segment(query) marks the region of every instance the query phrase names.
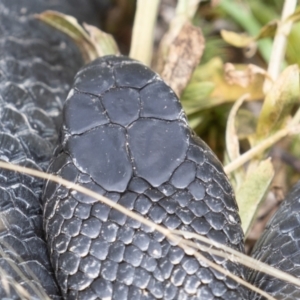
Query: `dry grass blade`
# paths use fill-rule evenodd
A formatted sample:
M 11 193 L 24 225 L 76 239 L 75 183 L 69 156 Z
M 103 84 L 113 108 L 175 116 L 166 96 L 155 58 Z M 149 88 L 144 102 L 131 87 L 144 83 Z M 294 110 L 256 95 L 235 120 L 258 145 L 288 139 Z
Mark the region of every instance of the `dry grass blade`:
M 254 141 L 252 143 L 254 144 L 266 138 L 271 134 L 284 127 L 289 119 L 292 113 L 293 109 L 299 102 L 299 93 L 300 89 L 299 82 L 299 69 L 298 65 L 291 65 L 282 72 L 270 91 L 266 95 L 257 123 L 256 133 Z
M 131 44 L 129 57 L 136 59 L 140 61 L 149 66 L 152 58 L 154 32 L 154 29 L 160 0 L 137 0 L 137 7 L 135 17 Z
M 55 182 L 66 187 L 67 188 L 72 189 L 85 194 L 96 199 L 125 214 L 130 217 L 135 219 L 148 226 L 153 228 L 166 236 L 171 241 L 182 248 L 188 255 L 193 255 L 205 263 L 212 268 L 214 268 L 221 273 L 235 280 L 241 284 L 269 299 L 275 299 L 263 291 L 253 286 L 244 280 L 232 274 L 227 270 L 205 258 L 203 255 L 195 251 L 195 249 L 202 249 L 201 246 L 194 242 L 178 236 L 178 233 L 185 236 L 191 237 L 204 242 L 221 249 L 215 252 L 216 255 L 223 256 L 225 250 L 233 255 L 231 256 L 225 256 L 228 258 L 262 272 L 268 269 L 267 273 L 277 278 L 277 274 L 281 274 L 279 278 L 290 282 L 300 286 L 299 280 L 291 276 L 253 259 L 252 259 L 241 253 L 223 245 L 219 244 L 204 237 L 196 234 L 186 232 L 182 232 L 174 230 L 170 230 L 151 221 L 134 212 L 129 210 L 115 202 L 75 183 L 65 180 L 57 176 L 32 169 L 0 161 L 0 168 L 2 168 L 23 173 Z M 207 248 L 211 253 L 211 247 Z M 245 263 L 245 261 L 250 261 L 250 263 Z
M 10 297 L 11 296 L 10 291 L 10 286 L 14 287 L 14 289 L 20 298 L 20 299 L 25 300 L 30 300 L 31 298 L 30 294 L 17 282 L 7 275 L 7 274 L 3 268 L 0 268 L 1 280 L 1 284 L 3 287 L 8 297 Z M 9 299 L 11 298 L 6 298 Z
M 253 64 L 251 64 L 245 65 L 245 69 L 238 69 L 234 64 L 230 63 L 225 63 L 224 66 L 224 76 L 227 83 L 231 85 L 237 85 L 246 88 L 250 86 L 255 82 L 257 75 L 262 75 L 260 76 L 265 77 L 270 78 L 267 72 L 263 69 Z M 251 95 L 247 96 L 250 98 Z
M 277 27 L 277 31 L 275 36 L 271 54 L 268 68 L 268 72 L 272 79 L 275 81 L 279 75 L 283 59 L 284 59 L 285 52 L 287 41 L 287 37 L 291 30 L 293 22 L 290 20 L 286 22 L 285 21 L 288 17 L 294 13 L 297 4 L 297 0 L 285 0 L 283 8 L 281 21 Z M 264 89 L 265 93 L 269 91 L 272 86 L 272 82 L 266 78 L 264 85 Z
M 231 273 L 230 272 L 219 265 L 211 261 L 198 252 L 196 252 L 195 248 L 200 250 L 203 251 L 230 259 L 231 258 L 227 255 L 229 254 L 224 254 L 220 255 L 221 252 L 218 250 L 214 250 L 210 248 L 212 247 L 207 247 L 195 244 L 194 242 L 189 241 L 185 241 L 182 243 L 178 242 L 178 246 L 180 246 L 186 253 L 190 255 L 194 255 L 198 260 L 205 263 L 210 267 L 227 276 L 234 280 L 240 284 L 243 285 L 248 288 L 270 300 L 276 300 L 274 297 L 245 281 L 239 277 Z M 232 257 L 231 260 L 233 260 Z
M 275 20 L 271 21 L 261 28 L 258 34 L 254 37 L 248 35 L 243 33 L 237 33 L 232 31 L 222 30 L 221 31 L 221 35 L 224 40 L 228 43 L 236 47 L 242 48 L 249 47 L 254 44 L 259 40 L 268 37 L 273 37 L 278 26 L 278 22 Z
M 22 270 L 8 257 L 0 246 L 0 257 L 5 258 L 7 262 L 10 266 L 23 281 L 27 283 L 35 294 L 41 299 L 50 300 L 50 299 L 47 295 L 43 289 L 38 289 L 36 285 L 32 283 L 30 279 L 26 277 Z M 0 275 L 2 284 L 8 296 L 9 296 L 10 292 L 10 286 L 12 286 L 16 292 L 17 292 L 21 299 L 25 299 L 30 300 L 32 297 L 26 289 L 12 278 L 8 276 L 3 268 L 0 268 Z M 12 252 L 16 253 L 15 257 L 18 257 L 17 252 L 11 247 L 5 243 L 1 242 L 3 246 L 4 246 Z M 37 283 L 39 280 L 28 267 L 26 270 L 30 275 Z M 23 262 L 20 259 L 19 262 Z
M 181 100 L 185 110 L 188 115 L 212 108 L 224 103 L 234 102 L 239 98 L 246 94 L 250 95 L 248 101 L 253 101 L 262 99 L 264 95 L 262 92 L 262 85 L 265 75 L 256 68 L 254 69 L 253 65 L 233 64 L 234 68 L 243 72 L 248 78 L 249 85 L 246 87 L 236 84 L 230 84 L 225 77 L 226 74 L 223 61 L 218 57 L 214 57 L 205 64 L 201 64 L 197 67 L 192 75 L 191 79 L 187 86 L 182 93 Z
M 172 20 L 169 25 L 169 29 L 163 37 L 160 42 L 158 52 L 157 54 L 158 60 L 154 69 L 160 74 L 164 68 L 165 62 L 169 55 L 170 47 L 176 38 L 179 34 L 182 28 L 186 22 L 191 20 L 196 12 L 200 0 L 178 0 L 177 3 L 175 16 Z
M 250 44 L 254 42 L 254 38 L 245 34 L 241 34 L 223 29 L 220 33 L 221 33 L 221 36 L 227 43 L 239 48 L 246 47 Z
M 291 123 L 292 125 L 296 125 L 300 123 L 300 108 L 298 108 L 298 109 L 294 115 L 292 120 Z
M 201 250 L 207 251 L 213 255 L 213 251 L 216 255 L 220 256 L 220 251 L 214 251 L 209 247 L 202 247 L 202 246 L 192 242 L 186 241 L 183 244 L 179 243 L 177 244 L 183 248 L 187 254 L 194 255 L 198 260 L 203 262 L 207 264 L 208 266 L 229 277 L 237 282 L 242 285 L 265 297 L 266 299 L 271 300 L 276 300 L 276 299 L 267 293 L 254 286 L 237 276 L 224 269 L 224 268 L 217 264 L 211 261 L 205 257 L 200 253 L 195 251 L 194 248 L 195 247 Z M 227 253 L 226 259 L 227 258 L 229 258 Z M 189 248 L 190 246 L 191 244 L 191 248 Z
M 204 37 L 200 28 L 193 26 L 188 20 L 183 26 L 180 31 L 178 35 L 169 47 L 169 52 L 164 65 L 161 75 L 162 79 L 172 88 L 179 98 L 191 77 L 193 72 L 199 63 L 201 59 L 204 49 L 205 42 Z
M 299 125 L 292 124 L 292 125 L 285 128 L 276 132 L 276 133 L 267 138 L 243 154 L 238 158 L 225 166 L 224 170 L 226 174 L 229 174 L 250 160 L 257 155 L 269 148 L 284 137 L 288 135 L 297 134 L 298 134 L 300 129 Z
M 10 289 L 9 278 L 7 274 L 3 268 L 0 268 L 0 272 L 1 284 L 3 287 L 3 288 L 8 296 L 10 295 Z
M 300 286 L 300 282 L 299 278 L 297 278 L 289 274 L 261 262 L 231 248 L 217 242 L 211 240 L 206 237 L 193 233 L 189 232 L 185 232 L 180 230 L 173 230 L 174 234 L 178 235 L 183 236 L 187 239 L 195 239 L 207 244 L 211 245 L 228 253 L 226 253 L 214 250 L 210 247 L 205 246 L 189 241 L 185 242 L 191 247 L 195 247 L 201 250 L 205 251 L 209 251 L 209 253 L 222 257 L 229 259 L 232 261 L 237 262 L 246 266 L 254 270 L 256 270 L 277 278 L 291 283 L 297 286 Z
M 35 15 L 35 19 L 36 18 L 64 33 L 69 36 L 78 47 L 81 52 L 83 59 L 87 63 L 99 57 L 112 54 L 116 55 L 120 53 L 117 44 L 112 35 L 106 33 L 102 31 L 98 28 L 92 25 L 84 24 L 84 29 L 73 16 L 67 15 L 54 11 L 49 10 L 42 13 Z
M 99 57 L 107 55 L 119 55 L 120 53 L 118 46 L 112 35 L 105 32 L 94 26 L 84 23 L 83 25 L 84 29 L 88 32 L 89 36 L 89 37 L 95 48 Z
M 35 15 L 35 19 L 36 18 L 68 35 L 76 44 L 79 48 L 83 56 L 84 61 L 87 63 L 93 60 L 98 57 L 97 50 L 87 34 L 74 17 L 67 15 L 54 11 L 49 10 L 42 13 Z
M 244 102 L 245 100 L 249 99 L 250 95 L 249 94 L 245 94 L 236 101 L 233 106 L 230 112 L 227 120 L 226 133 L 226 149 L 230 163 L 232 161 L 239 158 L 240 154 L 239 141 L 235 122 L 237 113 L 239 109 Z M 244 176 L 244 172 L 237 170 L 233 175 L 235 180 L 236 186 L 236 188 L 238 188 L 242 182 Z

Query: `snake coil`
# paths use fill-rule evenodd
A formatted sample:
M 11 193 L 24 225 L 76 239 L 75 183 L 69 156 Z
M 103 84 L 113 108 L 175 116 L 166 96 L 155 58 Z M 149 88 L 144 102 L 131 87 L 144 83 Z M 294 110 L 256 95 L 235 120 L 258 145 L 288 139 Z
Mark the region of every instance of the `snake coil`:
M 32 14 L 41 12 L 47 9 L 56 9 L 69 14 L 75 14 L 74 3 L 80 4 L 85 3 L 86 10 L 82 9 L 83 17 L 86 21 L 93 11 L 86 0 L 59 1 L 53 0 L 0 0 L 0 7 L 0 159 L 8 162 L 46 171 L 58 140 L 58 129 L 60 125 L 62 107 L 74 76 L 83 63 L 80 53 L 74 44 L 65 36 L 58 32 L 54 34 L 52 29 L 36 20 Z M 0 299 L 20 299 L 24 297 L 22 288 L 29 293 L 31 299 L 45 299 L 46 295 L 54 299 L 61 299 L 60 292 L 53 273 L 44 239 L 42 213 L 40 199 L 43 182 L 33 177 L 1 169 L 0 174 L 0 272 L 1 276 L 0 293 Z
M 170 88 L 152 71 L 136 61 L 123 57 L 110 56 L 99 59 L 86 66 L 76 75 L 73 87 L 65 104 L 60 142 L 49 170 L 53 173 L 89 188 L 163 226 L 199 233 L 243 252 L 243 235 L 233 192 L 219 162 L 211 151 L 189 128 L 180 103 Z M 61 294 L 68 299 L 190 299 L 262 299 L 218 272 L 211 269 L 168 241 L 164 236 L 95 200 L 50 182 L 46 186 L 41 204 L 42 181 L 28 176 L 0 169 L 0 240 L 1 248 L 0 269 L 5 272 L 6 279 L 0 283 L 0 299 L 21 299 L 16 282 L 30 294 L 31 299 L 44 299 L 45 295 L 36 292 L 41 290 L 52 299 L 61 299 Z M 46 171 L 53 151 L 57 144 L 63 103 L 74 76 L 82 63 L 79 51 L 65 36 L 36 21 L 31 15 L 51 8 L 80 17 L 74 1 L 39 0 L 0 0 L 0 159 Z M 299 183 L 273 218 L 256 247 L 254 257 L 299 277 L 300 255 Z M 246 279 L 280 299 L 300 299 L 300 293 L 298 288 L 257 272 L 248 272 Z M 203 254 L 242 278 L 245 272 L 241 265 L 207 254 Z M 84 20 L 94 20 L 93 8 L 87 0 L 76 0 L 77 4 L 84 2 Z M 42 204 L 44 208 L 44 226 L 56 280 L 48 257 L 42 227 Z M 8 294 L 6 287 L 7 281 L 11 286 Z
M 300 278 L 300 182 L 298 182 L 292 189 L 277 211 L 276 213 L 267 225 L 262 235 L 256 244 L 252 256 L 261 261 L 297 277 Z M 277 299 L 290 300 L 300 299 L 300 287 L 288 283 L 256 271 L 251 271 L 247 277 L 249 282 L 272 295 Z M 257 300 L 262 298 L 252 293 L 251 292 L 250 299 Z

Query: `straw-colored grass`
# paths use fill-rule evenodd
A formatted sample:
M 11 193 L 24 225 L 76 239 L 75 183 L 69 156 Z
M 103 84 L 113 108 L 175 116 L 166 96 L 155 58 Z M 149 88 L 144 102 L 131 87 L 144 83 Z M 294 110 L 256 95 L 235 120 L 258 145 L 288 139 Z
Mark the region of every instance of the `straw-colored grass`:
M 96 199 L 107 205 L 152 228 L 163 234 L 171 241 L 180 247 L 189 255 L 194 255 L 198 260 L 203 262 L 212 268 L 229 277 L 257 293 L 269 299 L 275 300 L 272 296 L 233 274 L 223 268 L 217 264 L 204 257 L 198 250 L 204 251 L 217 256 L 224 257 L 234 262 L 242 264 L 257 271 L 266 273 L 272 276 L 291 283 L 300 287 L 300 280 L 295 277 L 274 268 L 266 264 L 260 262 L 226 246 L 210 240 L 203 236 L 193 233 L 176 230 L 170 230 L 147 219 L 135 212 L 131 211 L 103 196 L 93 191 L 74 183 L 68 181 L 60 177 L 32 169 L 0 161 L 0 168 L 6 169 L 27 174 L 33 176 L 52 181 L 65 187 L 87 195 Z M 193 240 L 197 240 L 208 245 L 206 246 L 193 241 Z

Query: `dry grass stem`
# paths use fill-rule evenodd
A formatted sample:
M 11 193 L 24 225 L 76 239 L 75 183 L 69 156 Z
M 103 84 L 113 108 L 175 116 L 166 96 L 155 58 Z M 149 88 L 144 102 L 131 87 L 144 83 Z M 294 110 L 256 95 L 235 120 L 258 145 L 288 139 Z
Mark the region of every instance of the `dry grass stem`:
M 47 295 L 43 289 L 39 289 L 30 279 L 28 279 L 21 269 L 11 260 L 0 246 L 0 257 L 5 258 L 7 262 L 10 266 L 23 281 L 27 283 L 35 294 L 41 299 L 50 300 L 50 299 Z M 3 268 L 0 268 L 0 275 L 2 284 L 8 296 L 10 295 L 10 286 L 14 287 L 15 291 L 17 292 L 21 299 L 31 299 L 31 296 L 26 289 L 7 274 Z M 30 275 L 37 283 L 39 280 L 28 267 L 26 270 Z M 16 253 L 14 249 L 2 241 L 1 240 L 1 244 L 11 251 Z M 23 262 L 20 259 L 19 262 Z M 17 255 L 14 256 L 17 257 Z
M 292 121 L 291 122 L 292 125 L 296 125 L 300 123 L 300 108 L 298 108 L 298 109 L 293 117 Z
M 2 268 L 0 268 L 1 279 L 1 283 L 5 291 L 7 296 L 10 297 L 10 287 L 14 287 L 14 289 L 16 293 L 20 298 L 20 299 L 29 300 L 31 299 L 31 297 L 27 291 L 17 282 L 12 278 L 8 276 L 4 269 Z M 12 298 L 8 298 L 6 299 L 10 299 Z
M 286 47 L 287 41 L 287 37 L 291 31 L 292 25 L 292 21 L 283 23 L 287 17 L 291 15 L 295 10 L 297 4 L 297 0 L 285 0 L 282 12 L 281 21 L 278 26 L 277 29 L 273 44 L 270 60 L 268 68 L 268 74 L 275 82 L 278 77 L 280 73 L 281 66 L 284 58 Z M 267 93 L 272 86 L 272 82 L 267 77 L 264 84 L 264 92 Z
M 217 264 L 204 257 L 203 255 L 198 252 L 195 252 L 195 257 L 199 259 L 197 260 L 204 261 L 210 267 L 227 276 L 231 278 L 240 284 L 257 293 L 265 297 L 266 299 L 271 300 L 276 300 L 276 299 L 264 291 L 254 286 L 237 276 L 224 269 L 224 268 Z
M 205 242 L 211 245 L 222 249 L 222 251 L 218 250 L 214 250 L 214 255 L 225 256 L 223 251 L 227 251 L 233 255 L 226 257 L 232 260 L 248 266 L 245 262 L 249 257 L 230 248 L 205 238 L 196 234 L 185 232 L 181 232 L 177 230 L 170 230 L 147 219 L 132 211 L 128 210 L 122 206 L 88 189 L 76 184 L 63 179 L 57 176 L 32 169 L 0 161 L 0 168 L 2 168 L 23 173 L 55 182 L 66 187 L 88 195 L 121 212 L 132 218 L 133 218 L 150 227 L 151 227 L 165 235 L 168 239 L 182 248 L 188 255 L 193 255 L 206 264 L 229 277 L 237 281 L 237 282 L 262 295 L 268 299 L 274 299 L 274 298 L 242 279 L 232 274 L 218 265 L 212 262 L 194 249 L 202 249 L 203 246 L 191 241 L 178 236 L 179 233 Z M 251 263 L 250 267 L 260 271 L 264 272 L 264 264 L 254 260 L 250 259 Z M 291 282 L 300 285 L 300 283 L 293 278 L 292 277 Z M 285 274 L 284 280 L 290 281 L 289 275 Z M 272 276 L 277 277 L 278 269 L 275 273 L 271 273 Z M 206 248 L 211 252 L 211 246 Z M 274 269 L 266 265 L 271 270 L 274 272 Z M 257 262 L 253 265 L 253 261 Z
M 196 245 L 198 249 L 222 257 L 226 258 L 234 262 L 237 262 L 254 270 L 259 271 L 282 280 L 289 282 L 296 285 L 300 287 L 300 282 L 299 278 L 297 278 L 289 274 L 268 265 L 250 257 L 229 247 L 219 243 L 211 240 L 204 236 L 189 232 L 185 232 L 180 230 L 173 230 L 173 233 L 184 236 L 187 239 L 195 239 L 207 244 L 211 245 L 228 253 L 220 252 L 219 250 L 215 250 L 209 247 L 199 244 L 192 243 Z M 190 243 L 186 243 L 190 246 L 193 245 Z
M 269 148 L 277 142 L 286 136 L 292 134 L 298 134 L 300 129 L 298 124 L 294 124 L 297 122 L 292 121 L 291 126 L 289 126 L 283 129 L 276 132 L 276 133 L 265 139 L 263 141 L 252 148 L 224 167 L 224 170 L 227 175 L 229 174 L 250 160 L 257 155 Z
M 151 62 L 152 56 L 153 47 L 154 29 L 156 22 L 159 3 L 160 5 L 160 0 L 137 0 L 137 7 L 135 15 L 131 44 L 129 57 L 136 59 L 142 62 L 146 65 L 149 66 Z
M 251 94 L 244 94 L 235 102 L 230 111 L 227 121 L 225 137 L 226 139 L 226 149 L 228 157 L 230 162 L 235 160 L 239 158 L 240 154 L 239 140 L 236 128 L 236 126 L 235 122 L 237 113 L 239 109 L 244 102 L 249 99 L 250 95 Z M 242 183 L 244 175 L 243 170 L 236 170 L 233 175 L 234 180 L 236 185 L 235 184 L 235 189 L 237 189 Z

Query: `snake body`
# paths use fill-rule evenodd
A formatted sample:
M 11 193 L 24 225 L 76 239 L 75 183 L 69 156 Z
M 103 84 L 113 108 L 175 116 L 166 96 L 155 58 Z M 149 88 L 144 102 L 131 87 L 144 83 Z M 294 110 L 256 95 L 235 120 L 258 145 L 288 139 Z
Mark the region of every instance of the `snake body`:
M 243 251 L 243 235 L 232 190 L 219 162 L 208 147 L 192 133 L 178 99 L 172 90 L 151 70 L 138 62 L 125 57 L 108 56 L 98 59 L 86 66 L 76 75 L 73 87 L 64 106 L 61 145 L 56 152 L 56 157 L 51 164 L 49 172 L 85 186 L 140 214 L 156 223 L 172 229 L 179 229 L 198 233 L 239 250 Z M 45 230 L 53 266 L 64 296 L 81 299 L 243 299 L 243 289 L 232 280 L 200 263 L 192 256 L 186 255 L 182 249 L 173 245 L 160 233 L 89 197 L 76 193 L 49 182 L 43 195 L 44 207 Z M 237 275 L 242 276 L 242 267 L 223 259 L 215 258 L 216 262 Z
M 196 232 L 243 252 L 243 236 L 234 195 L 220 163 L 207 145 L 191 131 L 178 99 L 170 88 L 150 69 L 131 59 L 111 56 L 98 59 L 81 69 L 77 74 L 61 115 L 64 100 L 70 88 L 73 77 L 83 63 L 77 48 L 63 35 L 34 20 L 31 14 L 48 9 L 54 9 L 81 17 L 73 1 L 1 0 L 0 5 L 0 129 L 0 159 L 42 170 L 47 170 L 54 149 L 58 144 L 58 130 L 62 124 L 59 143 L 48 171 L 93 190 L 167 228 Z M 42 182 L 32 177 L 0 170 L 1 257 L 0 266 L 12 288 L 7 292 L 5 283 L 0 284 L 0 298 L 18 299 L 22 298 L 15 281 L 30 293 L 31 299 L 45 299 L 36 291 L 41 290 L 52 299 L 186 299 L 260 299 L 235 282 L 187 254 L 154 230 L 88 197 L 48 181 L 45 187 L 42 202 L 40 201 Z M 298 186 L 292 192 L 265 232 L 254 253 L 255 257 L 298 276 L 299 255 Z M 277 281 L 257 272 L 250 272 L 247 279 L 280 299 L 300 298 L 298 288 Z M 225 259 L 202 253 L 208 258 L 242 278 L 245 273 L 243 267 Z M 84 0 L 84 19 L 93 20 L 93 4 Z M 44 212 L 44 227 L 49 249 L 48 255 L 42 228 L 42 205 Z M 16 268 L 24 274 L 16 273 Z
M 297 277 L 300 277 L 300 181 L 292 189 L 276 213 L 267 225 L 265 230 L 255 246 L 252 256 L 261 261 Z M 248 281 L 272 295 L 277 299 L 288 300 L 300 299 L 300 288 L 294 285 L 256 271 L 251 271 L 248 276 Z M 260 297 L 251 293 L 249 298 L 257 300 L 262 298 Z
M 82 66 L 83 62 L 79 51 L 67 37 L 59 33 L 53 34 L 53 30 L 34 19 L 33 14 L 49 9 L 57 9 L 66 13 L 75 13 L 72 2 L 32 0 L 0 0 L 0 7 L 0 146 L 0 159 L 36 169 L 46 171 L 55 146 L 57 145 L 62 106 L 76 71 Z M 0 263 L 1 277 L 8 281 L 10 289 L 7 290 L 5 282 L 1 281 L 0 292 L 0 299 L 20 299 L 22 295 L 15 282 L 29 292 L 31 299 L 45 299 L 45 297 L 37 294 L 35 288 L 40 289 L 54 299 L 60 298 L 60 292 L 57 286 L 49 260 L 42 227 L 42 214 L 40 198 L 43 182 L 32 177 L 0 169 L 0 202 L 1 228 L 0 233 L 1 255 Z M 85 1 L 87 10 L 89 3 Z

